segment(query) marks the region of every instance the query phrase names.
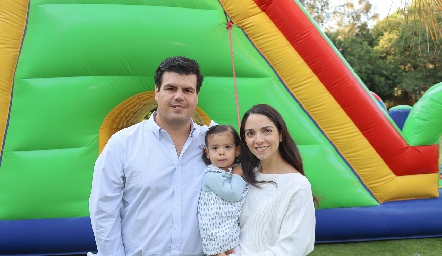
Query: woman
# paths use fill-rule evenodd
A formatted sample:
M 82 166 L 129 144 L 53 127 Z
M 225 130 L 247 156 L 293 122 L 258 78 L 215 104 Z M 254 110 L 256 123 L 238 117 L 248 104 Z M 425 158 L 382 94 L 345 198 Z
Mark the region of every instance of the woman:
M 250 184 L 248 193 L 242 208 L 240 219 L 241 232 L 240 237 L 240 249 L 236 251 L 243 256 L 268 256 L 273 255 L 277 256 L 306 255 L 314 250 L 315 232 L 315 216 L 314 201 L 316 201 L 312 195 L 311 186 L 304 173 L 301 157 L 297 147 L 289 132 L 281 115 L 271 106 L 264 104 L 259 104 L 254 106 L 244 114 L 240 128 L 241 146 L 241 161 L 245 180 Z

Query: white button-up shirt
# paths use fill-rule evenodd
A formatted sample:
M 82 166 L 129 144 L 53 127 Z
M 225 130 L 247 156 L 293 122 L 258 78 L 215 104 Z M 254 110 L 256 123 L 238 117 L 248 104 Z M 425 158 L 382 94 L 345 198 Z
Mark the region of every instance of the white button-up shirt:
M 149 120 L 134 125 L 118 132 L 112 136 L 95 163 L 94 173 L 89 205 L 91 220 L 99 256 L 134 256 L 154 255 L 163 256 L 190 256 L 203 255 L 197 217 L 197 205 L 204 173 L 205 165 L 202 159 L 206 126 L 200 126 L 192 122 L 191 132 L 183 148 L 180 156 L 178 157 L 172 140 L 168 133 L 157 125 L 154 120 L 155 112 Z

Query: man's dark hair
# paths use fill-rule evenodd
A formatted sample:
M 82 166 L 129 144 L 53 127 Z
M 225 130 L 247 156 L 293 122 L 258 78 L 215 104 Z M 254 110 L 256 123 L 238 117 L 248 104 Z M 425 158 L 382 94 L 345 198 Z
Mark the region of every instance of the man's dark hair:
M 200 74 L 200 69 L 198 64 L 195 60 L 191 59 L 181 56 L 174 56 L 166 59 L 160 64 L 155 73 L 154 80 L 156 86 L 159 92 L 161 85 L 164 72 L 172 72 L 183 75 L 189 75 L 193 74 L 197 76 L 197 80 L 196 90 L 198 94 L 204 79 L 201 73 Z

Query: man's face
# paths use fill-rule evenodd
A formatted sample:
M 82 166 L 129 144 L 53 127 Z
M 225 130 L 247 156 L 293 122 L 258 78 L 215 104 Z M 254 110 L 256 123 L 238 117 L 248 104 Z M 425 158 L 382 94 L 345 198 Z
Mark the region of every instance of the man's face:
M 172 72 L 164 72 L 162 79 L 162 83 L 159 90 L 157 86 L 155 90 L 155 98 L 158 104 L 156 120 L 159 125 L 168 126 L 177 126 L 189 124 L 191 118 L 196 108 L 198 101 L 198 95 L 196 90 L 197 78 L 195 74 L 188 75 L 184 75 Z

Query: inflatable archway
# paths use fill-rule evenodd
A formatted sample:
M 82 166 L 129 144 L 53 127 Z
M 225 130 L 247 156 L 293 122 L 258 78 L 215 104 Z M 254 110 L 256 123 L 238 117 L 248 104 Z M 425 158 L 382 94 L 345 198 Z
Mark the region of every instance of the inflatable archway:
M 94 162 L 112 132 L 139 121 L 156 106 L 152 98 L 154 70 L 164 58 L 174 55 L 183 55 L 198 60 L 205 77 L 195 118 L 207 123 L 209 119 L 238 126 L 232 69 L 234 63 L 238 88 L 238 98 L 241 114 L 254 104 L 267 103 L 278 109 L 285 118 L 300 147 L 307 175 L 320 202 L 317 212 L 317 242 L 368 240 L 442 235 L 442 211 L 439 187 L 438 139 L 440 135 L 441 105 L 441 86 L 434 86 L 417 108 L 412 110 L 401 132 L 392 121 L 346 62 L 298 2 L 290 0 L 198 0 L 188 1 L 92 0 L 85 3 L 79 0 L 3 0 L 0 6 L 0 130 L 1 137 L 0 199 L 0 254 L 49 254 L 94 251 L 95 245 L 88 215 L 88 202 Z M 227 23 L 233 22 L 230 38 Z M 234 50 L 231 56 L 230 39 Z

